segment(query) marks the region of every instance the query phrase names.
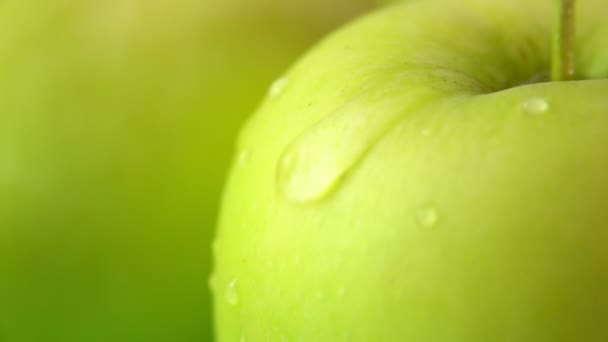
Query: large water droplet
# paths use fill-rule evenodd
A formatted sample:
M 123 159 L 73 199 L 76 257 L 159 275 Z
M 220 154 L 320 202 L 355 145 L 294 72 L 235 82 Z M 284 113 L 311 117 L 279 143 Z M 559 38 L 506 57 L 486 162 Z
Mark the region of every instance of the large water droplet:
M 238 288 L 238 283 L 237 279 L 233 279 L 227 284 L 225 292 L 225 298 L 228 304 L 232 306 L 236 306 L 237 305 L 239 301 Z
M 269 95 L 271 98 L 276 97 L 281 94 L 287 85 L 287 79 L 283 77 L 274 81 L 270 87 L 269 91 Z
M 401 97 L 390 94 L 371 94 L 367 93 L 359 96 L 305 131 L 289 144 L 280 157 L 277 169 L 277 183 L 282 194 L 290 201 L 304 203 L 321 199 L 330 193 L 341 179 L 380 139 L 398 120 L 406 112 L 404 107 L 397 104 Z
M 525 101 L 522 105 L 522 109 L 525 113 L 533 115 L 538 115 L 543 114 L 548 111 L 549 107 L 549 103 L 544 98 L 535 97 Z
M 433 227 L 438 223 L 439 219 L 439 215 L 437 210 L 432 205 L 426 205 L 419 208 L 416 213 L 416 217 L 419 224 L 424 227 Z

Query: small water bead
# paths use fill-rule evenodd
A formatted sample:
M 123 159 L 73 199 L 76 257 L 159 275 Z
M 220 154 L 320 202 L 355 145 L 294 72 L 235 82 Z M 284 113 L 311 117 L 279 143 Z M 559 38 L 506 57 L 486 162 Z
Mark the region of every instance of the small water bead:
M 276 97 L 281 94 L 287 85 L 287 79 L 283 77 L 274 81 L 271 86 L 269 90 L 269 95 L 271 98 Z
M 434 226 L 438 223 L 439 219 L 439 215 L 437 210 L 431 205 L 426 205 L 421 207 L 417 210 L 416 215 L 417 221 L 421 226 L 429 228 Z
M 236 306 L 237 305 L 239 301 L 238 288 L 238 283 L 237 279 L 233 279 L 227 284 L 225 292 L 225 298 L 228 304 L 232 306 Z
M 250 157 L 250 151 L 246 149 L 240 152 L 237 157 L 237 164 L 239 168 L 243 168 L 248 164 Z
M 532 115 L 538 115 L 543 114 L 549 110 L 549 104 L 547 100 L 539 97 L 535 97 L 525 101 L 522 105 L 522 110 L 526 113 Z

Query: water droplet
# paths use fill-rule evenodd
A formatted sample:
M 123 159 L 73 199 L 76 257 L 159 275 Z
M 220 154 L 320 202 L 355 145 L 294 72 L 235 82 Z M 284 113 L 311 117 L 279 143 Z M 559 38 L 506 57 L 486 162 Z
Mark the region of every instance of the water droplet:
M 212 273 L 210 277 L 208 279 L 208 286 L 211 291 L 215 291 L 217 282 L 217 278 L 215 273 Z
M 271 98 L 276 97 L 282 93 L 285 88 L 287 84 L 287 79 L 285 78 L 279 78 L 273 82 L 269 90 L 269 95 Z
M 305 131 L 289 144 L 280 157 L 277 167 L 277 181 L 279 189 L 285 198 L 293 202 L 306 203 L 321 199 L 330 193 L 350 169 L 352 169 L 381 138 L 407 111 L 396 103 L 401 97 L 385 93 L 375 94 L 366 93 L 359 96 Z
M 432 227 L 436 225 L 439 220 L 439 215 L 436 209 L 433 206 L 427 205 L 418 209 L 416 214 L 418 223 L 424 227 Z
M 237 279 L 232 279 L 227 285 L 225 293 L 225 298 L 228 304 L 232 306 L 236 306 L 237 305 L 239 301 L 238 290 L 238 283 Z
M 246 149 L 240 152 L 237 157 L 237 163 L 238 167 L 243 168 L 246 166 L 249 161 L 250 157 L 250 151 Z
M 570 77 L 572 78 L 575 74 L 576 69 L 574 65 L 569 65 L 568 68 L 567 72 Z M 572 60 L 575 58 L 572 56 L 570 56 L 570 59 Z
M 422 135 L 424 136 L 428 136 L 430 134 L 430 130 L 428 129 L 423 129 L 421 132 Z
M 522 109 L 525 113 L 533 115 L 537 115 L 545 113 L 549 108 L 549 103 L 545 99 L 537 97 L 526 100 L 522 105 Z

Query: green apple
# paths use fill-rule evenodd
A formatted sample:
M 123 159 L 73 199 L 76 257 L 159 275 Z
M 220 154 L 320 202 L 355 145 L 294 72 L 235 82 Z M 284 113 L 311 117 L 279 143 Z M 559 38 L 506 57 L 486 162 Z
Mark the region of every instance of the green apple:
M 219 341 L 505 341 L 608 341 L 608 141 L 608 4 L 601 0 L 581 0 L 577 9 L 577 82 L 541 82 L 550 69 L 553 1 L 497 0 L 427 0 L 396 5 L 373 14 L 333 34 L 302 59 L 284 77 L 280 88 L 271 93 L 242 131 L 237 144 L 242 158 L 236 158 L 225 193 L 218 236 L 215 243 L 214 308 Z
M 273 79 L 304 49 L 334 26 L 374 5 L 371 0 L 293 1 L 246 1 L 146 0 L 64 1 L 11 0 L 0 3 L 0 220 L 0 341 L 172 341 L 208 341 L 211 335 L 210 302 L 207 285 L 210 256 L 209 248 L 217 201 L 238 126 Z

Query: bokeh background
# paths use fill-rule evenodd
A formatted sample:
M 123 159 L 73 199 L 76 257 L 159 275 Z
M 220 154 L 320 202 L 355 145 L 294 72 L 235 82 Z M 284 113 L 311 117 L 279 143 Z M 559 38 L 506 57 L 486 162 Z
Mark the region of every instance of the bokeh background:
M 238 127 L 257 105 L 269 86 L 298 56 L 328 32 L 350 19 L 379 6 L 382 0 L 7 0 L 0 2 L 0 341 L 70 342 L 121 341 L 209 341 L 212 337 L 208 285 L 210 250 L 218 199 Z

